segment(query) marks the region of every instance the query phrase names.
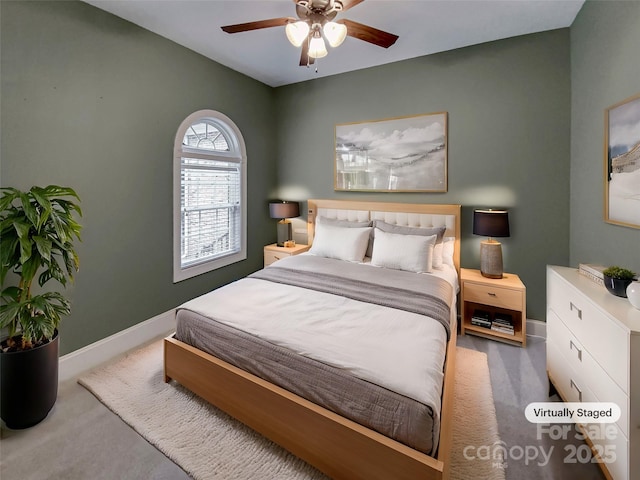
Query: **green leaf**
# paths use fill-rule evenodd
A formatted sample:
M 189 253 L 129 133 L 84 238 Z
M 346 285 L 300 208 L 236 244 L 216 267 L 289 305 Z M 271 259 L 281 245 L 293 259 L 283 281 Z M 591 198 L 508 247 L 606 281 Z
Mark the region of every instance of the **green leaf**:
M 50 214 L 52 209 L 52 205 L 48 198 L 43 194 L 43 189 L 36 187 L 32 187 L 31 192 L 35 200 L 40 206 L 42 210 L 38 223 L 36 227 L 38 232 L 46 222 Z
M 0 284 L 4 285 L 6 275 L 19 260 L 20 254 L 18 238 L 14 235 L 13 237 L 1 235 L 0 238 Z
M 67 278 L 56 260 L 52 258 L 52 261 L 48 263 L 47 267 L 42 273 L 39 278 L 39 285 L 42 286 L 51 279 L 53 278 L 57 280 L 64 286 L 66 286 Z
M 42 189 L 43 194 L 48 197 L 59 197 L 72 196 L 76 198 L 76 199 L 80 201 L 80 199 L 76 192 L 71 188 L 67 187 L 63 187 L 55 185 L 50 185 Z
M 33 242 L 27 237 L 19 239 L 20 247 L 20 263 L 24 263 L 28 261 L 31 257 L 33 249 Z
M 20 191 L 14 188 L 7 187 L 1 189 L 3 193 L 2 197 L 0 197 L 0 212 L 3 212 L 8 209 L 11 204 L 15 201 L 15 199 L 19 197 Z
M 25 288 L 29 288 L 33 279 L 35 276 L 39 267 L 40 267 L 40 262 L 36 258 L 31 258 L 22 264 L 21 276 L 25 283 Z
M 0 305 L 0 328 L 10 328 L 15 332 L 15 327 L 11 328 L 12 324 L 16 322 L 16 319 L 21 308 L 21 303 L 10 303 L 12 304 Z
M 36 208 L 32 203 L 31 198 L 29 194 L 21 193 L 20 197 L 22 204 L 22 206 L 26 216 L 29 220 L 34 228 L 40 223 L 39 213 Z
M 45 261 L 49 261 L 51 256 L 52 242 L 48 239 L 40 236 L 34 235 L 33 238 L 38 251 Z
M 65 266 L 69 277 L 73 282 L 73 277 L 75 272 L 79 271 L 79 259 L 77 253 L 73 249 L 69 249 L 62 252 L 63 260 L 64 258 Z
M 16 219 L 12 222 L 15 229 L 19 238 L 28 238 L 30 229 L 32 225 L 20 217 L 19 219 Z
M 54 209 L 51 211 L 50 218 L 51 224 L 53 228 L 53 232 L 50 234 L 57 236 L 63 243 L 70 239 L 70 235 L 67 231 L 65 222 L 59 212 Z
M 11 286 L 4 289 L 0 292 L 0 295 L 5 302 L 12 301 L 17 301 L 19 298 L 22 290 L 16 286 Z

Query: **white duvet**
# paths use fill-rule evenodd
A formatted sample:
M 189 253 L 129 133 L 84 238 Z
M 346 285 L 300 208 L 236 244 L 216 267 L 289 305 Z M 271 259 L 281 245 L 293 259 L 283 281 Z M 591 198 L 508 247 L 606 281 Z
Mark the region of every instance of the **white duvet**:
M 435 417 L 439 420 L 444 364 L 447 336 L 444 327 L 437 321 L 424 316 L 329 294 L 253 278 L 244 278 L 188 302 L 180 307 L 213 318 L 217 321 L 252 334 L 300 354 L 348 372 L 355 376 L 416 400 L 433 408 Z M 385 274 L 382 268 L 365 266 L 372 269 L 372 274 Z M 455 278 L 455 271 L 445 274 L 450 278 Z M 450 306 L 455 313 L 455 302 Z

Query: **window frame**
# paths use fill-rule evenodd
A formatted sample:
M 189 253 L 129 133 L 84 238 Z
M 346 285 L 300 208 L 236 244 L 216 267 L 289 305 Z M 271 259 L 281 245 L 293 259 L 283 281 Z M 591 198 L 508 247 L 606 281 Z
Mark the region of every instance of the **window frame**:
M 177 131 L 174 143 L 173 168 L 173 282 L 176 283 L 232 264 L 247 259 L 247 162 L 246 149 L 243 137 L 237 125 L 227 116 L 217 111 L 207 109 L 197 111 L 188 116 L 180 125 Z M 240 166 L 240 251 L 183 267 L 181 257 L 182 227 L 181 204 L 182 174 L 182 159 L 185 155 L 190 158 L 204 158 L 222 161 L 237 160 Z M 228 142 L 229 151 L 208 150 L 186 147 L 182 143 L 187 130 L 200 121 L 208 121 L 214 124 L 220 131 Z

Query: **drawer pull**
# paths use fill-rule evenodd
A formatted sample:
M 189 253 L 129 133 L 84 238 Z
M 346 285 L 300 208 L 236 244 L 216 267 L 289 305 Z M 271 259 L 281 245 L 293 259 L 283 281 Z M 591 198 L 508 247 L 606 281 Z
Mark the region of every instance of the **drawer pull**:
M 282 258 L 274 255 L 275 260 L 279 260 Z
M 582 392 L 578 387 L 575 382 L 571 379 L 570 383 L 571 387 L 571 388 L 575 388 L 575 389 L 578 393 L 578 397 L 580 402 L 582 402 Z
M 488 295 L 492 297 L 497 297 L 497 294 L 496 293 L 488 292 Z
M 581 362 L 582 360 L 582 350 L 578 348 L 578 347 L 571 339 L 570 341 L 570 350 L 574 348 L 576 349 L 578 356 L 578 358 Z
M 582 319 L 582 310 L 577 307 L 573 302 L 570 302 L 570 310 L 574 310 L 574 308 L 577 312 L 577 315 L 579 319 Z

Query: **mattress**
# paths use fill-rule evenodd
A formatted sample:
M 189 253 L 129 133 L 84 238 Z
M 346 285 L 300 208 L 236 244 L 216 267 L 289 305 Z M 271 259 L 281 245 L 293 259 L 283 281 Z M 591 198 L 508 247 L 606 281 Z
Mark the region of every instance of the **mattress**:
M 436 302 L 439 317 L 447 317 L 456 291 L 450 283 L 434 276 L 394 271 L 311 256 L 297 256 L 284 259 L 256 274 L 223 287 L 184 304 L 178 309 L 176 338 L 354 421 L 427 454 L 435 453 L 439 433 L 440 403 L 447 336 L 447 321 L 419 312 L 422 303 Z M 328 287 L 315 279 L 328 277 Z M 369 290 L 375 292 L 373 302 L 366 296 Z M 381 294 L 386 288 L 391 295 Z

